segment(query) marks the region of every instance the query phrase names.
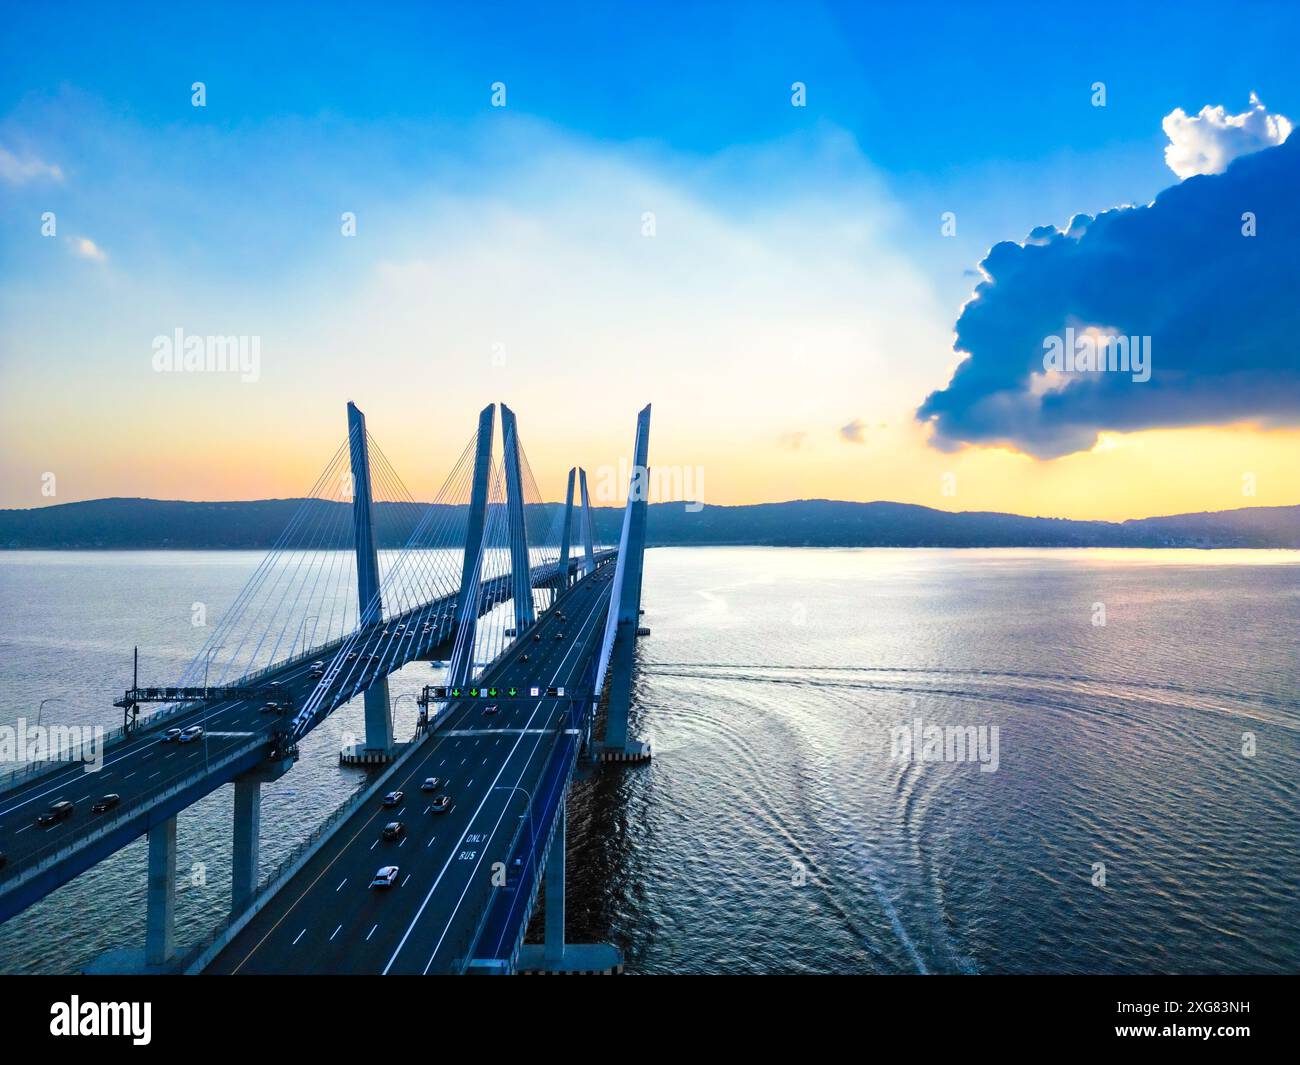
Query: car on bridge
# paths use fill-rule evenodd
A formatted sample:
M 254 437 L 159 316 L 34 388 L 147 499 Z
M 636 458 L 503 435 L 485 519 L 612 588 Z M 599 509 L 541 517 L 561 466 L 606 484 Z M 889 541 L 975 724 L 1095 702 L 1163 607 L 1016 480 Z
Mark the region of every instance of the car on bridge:
M 437 796 L 430 805 L 431 812 L 436 814 L 445 812 L 451 807 L 451 797 L 445 793 Z
M 171 743 L 179 740 L 183 730 L 179 728 L 172 728 L 165 731 L 160 738 L 160 743 Z
M 426 778 L 421 785 L 421 790 L 428 792 L 432 792 L 436 791 L 442 786 L 443 781 L 437 776 Z
M 404 798 L 404 793 L 400 790 L 394 790 L 384 795 L 381 804 L 384 807 L 395 807 L 401 804 Z
M 101 813 L 106 812 L 120 804 L 120 796 L 114 792 L 104 795 L 93 803 L 91 809 L 91 813 Z
M 193 742 L 203 737 L 204 733 L 204 727 L 200 725 L 195 725 L 184 729 L 178 738 L 178 742 L 182 744 Z
M 382 866 L 376 873 L 369 886 L 371 888 L 390 888 L 396 880 L 399 872 L 399 867 L 394 865 Z
M 500 709 L 498 704 L 491 704 L 483 708 L 483 714 L 486 716 L 496 715 Z
M 558 641 L 563 641 L 565 637 L 565 633 L 561 632 L 556 635 L 555 640 Z
M 70 800 L 59 800 L 51 804 L 49 808 L 37 817 L 36 824 L 40 826 L 48 826 L 57 824 L 71 817 L 76 807 Z
M 403 823 L 399 821 L 394 821 L 386 824 L 381 833 L 383 840 L 388 841 L 400 840 L 406 833 L 405 827 Z
M 267 702 L 261 707 L 260 712 L 264 714 L 273 713 L 278 713 L 281 708 L 279 703 L 275 702 Z
M 325 662 L 318 660 L 311 663 L 309 670 L 310 676 L 314 679 L 319 679 L 325 673 Z
M 534 633 L 532 638 L 534 642 L 540 642 L 541 638 L 540 634 Z

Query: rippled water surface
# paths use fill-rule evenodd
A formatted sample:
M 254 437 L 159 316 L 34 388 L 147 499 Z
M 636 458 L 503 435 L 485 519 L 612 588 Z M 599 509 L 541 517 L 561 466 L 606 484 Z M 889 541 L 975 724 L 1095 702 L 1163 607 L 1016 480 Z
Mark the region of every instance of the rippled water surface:
M 636 707 L 641 733 L 654 739 L 656 760 L 641 769 L 603 771 L 580 783 L 571 804 L 569 938 L 614 940 L 625 949 L 630 972 L 991 972 L 1300 971 L 1300 719 L 1295 643 L 1300 624 L 1300 554 L 1284 552 L 813 550 L 659 549 L 648 553 Z M 110 701 L 128 682 L 131 644 L 142 646 L 142 679 L 163 681 L 192 657 L 205 633 L 190 624 L 194 601 L 219 614 L 257 564 L 256 554 L 178 553 L 0 553 L 0 722 L 33 715 L 39 700 L 58 721 L 116 723 Z M 145 851 L 141 840 L 0 928 L 0 970 L 71 971 L 108 948 L 142 943 Z M 360 707 L 344 708 L 308 739 L 295 771 L 263 791 L 264 872 L 363 779 L 334 758 L 345 734 L 360 729 Z M 231 796 L 227 787 L 180 817 L 180 866 L 193 874 L 178 901 L 179 934 L 189 940 L 209 929 L 228 903 Z M 913 762 L 891 757 L 891 730 L 919 719 L 924 725 L 998 727 L 998 771 L 981 773 L 978 762 Z M 393 678 L 393 694 L 416 693 L 430 669 L 417 663 Z M 398 734 L 412 729 L 414 699 L 397 699 Z

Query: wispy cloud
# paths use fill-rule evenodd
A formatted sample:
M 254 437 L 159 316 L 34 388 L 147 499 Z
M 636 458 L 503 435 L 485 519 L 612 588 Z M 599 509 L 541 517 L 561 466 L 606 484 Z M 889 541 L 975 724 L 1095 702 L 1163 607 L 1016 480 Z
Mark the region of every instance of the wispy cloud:
M 4 146 L 0 144 L 0 180 L 12 185 L 19 185 L 36 180 L 44 179 L 60 182 L 64 179 L 60 166 L 47 163 L 31 155 L 19 156 Z
M 856 418 L 839 429 L 841 439 L 847 442 L 858 444 L 864 443 L 867 426 L 861 419 Z
M 70 238 L 70 245 L 74 254 L 81 258 L 100 263 L 107 262 L 108 254 L 92 240 L 86 237 Z

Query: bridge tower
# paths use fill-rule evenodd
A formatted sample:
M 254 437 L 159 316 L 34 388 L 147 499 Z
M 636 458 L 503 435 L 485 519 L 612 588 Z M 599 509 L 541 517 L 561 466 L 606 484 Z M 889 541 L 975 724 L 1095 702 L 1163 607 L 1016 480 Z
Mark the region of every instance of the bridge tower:
M 478 614 L 478 601 L 492 451 L 495 405 L 490 404 L 480 412 L 476 446 L 474 473 L 467 522 L 462 574 L 457 607 L 457 635 L 447 677 L 448 685 L 464 686 L 473 674 L 473 652 Z
M 580 529 L 583 538 L 584 554 L 584 576 L 592 572 L 595 567 L 592 520 L 585 468 L 579 469 L 580 479 L 581 508 Z
M 568 473 L 565 506 L 562 526 L 560 552 L 558 567 L 557 582 L 555 589 L 556 598 L 569 587 L 569 562 L 576 467 L 570 469 Z
M 347 406 L 352 480 L 353 523 L 357 568 L 359 623 L 362 627 L 377 624 L 382 620 L 382 613 L 376 540 L 373 529 L 372 487 L 365 416 L 350 400 Z M 393 748 L 393 726 L 387 678 L 383 676 L 364 692 L 365 724 L 365 740 L 359 753 L 361 761 L 385 761 L 391 757 Z
M 615 578 L 615 600 L 610 609 L 616 610 L 616 626 L 610 661 L 610 688 L 605 734 L 601 755 L 603 761 L 642 761 L 651 758 L 649 742 L 628 738 L 628 715 L 631 697 L 631 683 L 636 637 L 645 633 L 640 626 L 640 609 L 649 488 L 648 450 L 651 406 L 647 405 L 638 415 L 634 455 Z
M 517 422 L 513 411 L 502 402 L 501 410 L 507 503 L 507 512 L 511 561 L 511 581 L 516 633 L 521 635 L 536 619 L 532 593 L 530 564 L 526 529 Z

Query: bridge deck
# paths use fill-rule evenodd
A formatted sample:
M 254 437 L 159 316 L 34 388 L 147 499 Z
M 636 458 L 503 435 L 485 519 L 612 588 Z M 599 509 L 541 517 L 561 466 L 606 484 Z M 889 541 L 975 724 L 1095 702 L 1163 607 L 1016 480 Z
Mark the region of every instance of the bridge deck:
M 357 809 L 283 888 L 217 956 L 205 971 L 221 973 L 415 973 L 461 971 L 489 904 L 494 900 L 493 865 L 507 862 L 531 796 L 555 762 L 555 754 L 572 746 L 568 700 L 501 702 L 497 715 L 485 716 L 480 703 L 455 706 L 445 725 L 387 786 L 405 793 L 400 808 L 383 808 L 377 799 Z M 612 567 L 603 567 L 571 589 L 523 638 L 515 652 L 483 678 L 500 686 L 577 686 L 600 648 L 611 590 Z M 446 813 L 433 813 L 420 784 L 429 775 L 442 778 L 453 803 Z M 399 875 L 390 889 L 368 887 L 379 866 L 398 865 Z M 400 841 L 383 841 L 381 831 L 392 820 L 401 820 L 407 832 Z
M 267 754 L 276 716 L 261 713 L 261 702 L 233 701 L 210 705 L 194 704 L 167 715 L 143 719 L 139 731 L 106 748 L 100 770 L 88 773 L 82 763 L 64 763 L 45 772 L 19 778 L 0 797 L 0 848 L 7 858 L 0 870 L 0 921 L 9 918 L 156 825 L 255 766 Z M 438 623 L 429 634 L 382 642 L 379 661 L 343 669 L 316 722 L 381 678 L 444 645 L 455 635 L 453 622 Z M 311 677 L 311 660 L 300 658 L 256 678 L 259 687 L 278 681 L 300 707 L 318 683 Z M 422 617 L 454 613 L 454 600 L 450 597 L 387 619 L 377 629 L 418 622 Z M 36 817 L 54 801 L 71 799 L 77 808 L 68 820 L 49 826 L 37 826 Z M 160 744 L 162 730 L 200 724 L 206 729 L 202 742 Z M 484 585 L 480 599 L 480 613 L 509 596 L 509 575 Z M 111 792 L 121 796 L 120 806 L 99 815 L 90 811 L 96 798 Z M 316 650 L 311 657 L 329 661 L 344 643 L 340 640 Z M 554 565 L 538 567 L 534 582 L 541 585 L 553 576 Z M 606 551 L 598 556 L 602 561 L 615 553 Z M 355 645 L 366 650 L 364 638 Z

